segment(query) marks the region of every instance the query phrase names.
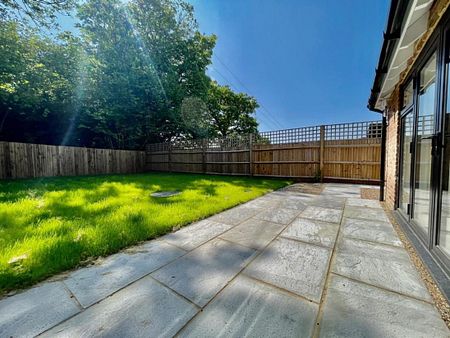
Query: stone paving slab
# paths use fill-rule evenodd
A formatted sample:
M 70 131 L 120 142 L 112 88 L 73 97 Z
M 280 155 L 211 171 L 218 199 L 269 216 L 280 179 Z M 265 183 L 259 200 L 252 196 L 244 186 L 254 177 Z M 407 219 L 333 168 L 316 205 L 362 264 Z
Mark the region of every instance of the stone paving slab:
M 43 337 L 159 337 L 171 337 L 184 326 L 186 322 L 198 312 L 198 308 L 170 290 L 148 277 L 146 277 L 122 290 L 49 331 L 45 333 Z
M 330 257 L 331 253 L 329 249 L 288 239 L 280 238 L 274 242 L 242 272 L 247 275 L 297 294 L 315 302 L 319 302 L 321 296 Z
M 254 254 L 254 250 L 243 246 L 219 239 L 211 241 L 153 273 L 152 276 L 161 282 L 198 305 L 203 306 L 217 294 L 245 265 Z
M 223 234 L 219 237 L 232 242 L 255 249 L 262 249 L 280 233 L 283 229 L 285 225 L 266 221 L 255 218 L 251 218 Z
M 278 207 L 281 202 L 281 200 L 277 200 L 269 199 L 258 198 L 258 199 L 253 200 L 246 203 L 242 204 L 242 207 L 254 208 L 261 209 L 266 209 Z
M 290 196 L 286 198 L 279 204 L 280 208 L 289 209 L 300 210 L 300 211 L 304 210 L 307 206 L 307 202 L 302 198 L 298 198 L 294 196 Z
M 295 218 L 301 212 L 298 210 L 293 209 L 273 208 L 275 209 L 270 209 L 255 215 L 255 218 L 266 221 L 273 222 L 286 225 L 293 221 Z
M 356 219 L 362 219 L 374 221 L 389 222 L 389 220 L 383 209 L 378 209 L 363 207 L 359 207 L 347 206 L 345 209 L 344 213 L 344 217 Z
M 184 227 L 177 231 L 169 234 L 162 237 L 162 240 L 182 248 L 183 249 L 189 251 L 203 244 L 213 238 L 221 234 L 230 229 L 232 225 L 215 222 L 207 219 L 195 223 L 191 225 Z
M 311 219 L 324 222 L 331 223 L 340 223 L 342 216 L 342 211 L 340 210 L 320 207 L 312 206 L 308 206 L 300 215 L 300 217 L 305 218 Z
M 371 200 L 358 198 L 349 198 L 348 197 L 346 206 L 363 207 L 374 208 L 378 209 L 382 209 L 380 202 L 375 200 Z
M 320 327 L 320 337 L 329 337 L 356 338 L 363 337 L 408 337 L 426 338 L 433 337 L 437 338 L 449 337 L 449 332 L 434 306 L 425 302 L 417 300 L 344 278 L 333 274 L 324 307 L 324 311 Z
M 95 303 L 131 283 L 155 270 L 180 256 L 186 252 L 162 241 L 153 241 L 146 244 L 134 247 L 124 252 L 111 256 L 95 265 L 77 270 L 69 275 L 69 276 L 64 282 L 83 307 L 87 307 Z
M 248 207 L 240 206 L 234 208 L 218 214 L 209 218 L 210 221 L 231 225 L 237 225 L 250 218 L 256 214 L 261 210 L 257 209 L 251 208 Z
M 339 209 L 341 210 L 344 209 L 344 204 L 345 206 L 346 199 L 341 197 L 334 197 L 326 196 L 320 195 L 322 196 L 318 196 L 308 204 L 311 206 L 315 206 L 324 208 Z
M 315 324 L 315 320 L 318 310 L 318 305 L 285 293 L 281 290 L 240 275 L 222 292 L 180 333 L 179 337 L 311 337 Z
M 281 236 L 285 238 L 295 239 L 306 242 L 319 245 L 325 246 L 330 248 L 334 245 L 339 228 L 338 224 L 332 223 L 327 223 L 308 219 L 298 218 L 282 232 Z
M 402 248 L 347 238 L 342 238 L 338 244 L 335 262 L 332 268 L 332 272 L 376 286 L 421 299 L 431 302 L 432 300 L 418 273 L 412 264 L 406 251 Z
M 43 284 L 11 297 L 0 300 L 0 337 L 33 337 L 52 327 L 79 312 L 80 308 L 67 290 L 62 282 L 52 282 Z
M 344 218 L 342 226 L 342 232 L 344 236 L 353 238 L 397 246 L 401 247 L 402 243 L 396 234 L 391 224 L 390 223 L 357 219 Z

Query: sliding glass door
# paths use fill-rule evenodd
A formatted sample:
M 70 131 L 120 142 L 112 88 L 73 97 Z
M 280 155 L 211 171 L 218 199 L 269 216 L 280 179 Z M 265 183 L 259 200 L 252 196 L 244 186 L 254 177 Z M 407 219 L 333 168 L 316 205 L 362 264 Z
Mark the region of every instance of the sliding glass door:
M 400 182 L 399 183 L 400 188 L 399 195 L 399 207 L 405 215 L 410 215 L 410 209 L 409 207 L 411 195 L 411 168 L 412 160 L 411 147 L 413 143 L 414 115 L 412 107 L 402 118 L 401 123 L 401 158 L 402 158 L 400 170 L 401 170 Z
M 432 191 L 431 192 L 432 166 L 432 154 L 433 140 L 435 136 L 436 102 L 437 56 L 435 52 L 429 59 L 419 73 L 419 83 L 418 102 L 416 132 L 416 143 L 414 161 L 414 193 L 412 218 L 422 233 L 428 237 L 429 232 Z
M 440 205 L 439 203 L 440 212 L 437 243 L 442 252 L 450 259 L 450 193 L 449 189 L 450 181 L 450 30 L 446 32 L 446 41 L 444 63 L 445 63 L 443 93 L 444 91 L 443 100 L 442 129 L 442 140 L 440 140 L 441 149 L 440 154 L 442 159 L 441 162 L 441 170 L 442 174 L 440 177 Z

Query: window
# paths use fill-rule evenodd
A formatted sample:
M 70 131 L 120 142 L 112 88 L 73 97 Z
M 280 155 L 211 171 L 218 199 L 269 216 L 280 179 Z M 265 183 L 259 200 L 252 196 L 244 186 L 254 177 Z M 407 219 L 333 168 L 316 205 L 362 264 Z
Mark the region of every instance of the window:
M 405 88 L 404 87 L 403 96 L 403 104 L 402 109 L 408 107 L 412 105 L 413 101 L 413 93 L 414 95 L 413 88 L 413 82 L 411 79 Z

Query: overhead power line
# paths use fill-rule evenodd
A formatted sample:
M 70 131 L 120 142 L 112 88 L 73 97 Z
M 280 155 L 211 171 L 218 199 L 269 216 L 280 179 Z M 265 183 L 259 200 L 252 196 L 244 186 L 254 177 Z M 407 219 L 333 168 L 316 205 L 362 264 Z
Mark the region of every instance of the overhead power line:
M 216 58 L 223 66 L 235 79 L 248 93 L 252 95 L 252 91 L 237 77 L 234 73 L 216 53 L 214 54 Z M 273 122 L 277 127 L 277 128 L 284 129 L 284 127 L 273 115 L 262 103 L 258 103 L 262 109 L 261 113 L 265 115 L 264 110 L 266 113 L 268 118 L 272 120 Z
M 261 120 L 267 125 L 271 125 L 271 128 L 278 129 L 280 128 L 283 129 L 277 121 L 273 119 L 269 119 L 266 114 L 264 118 L 263 119 L 260 115 Z M 226 76 L 215 67 L 214 66 L 210 66 L 210 68 L 211 68 L 224 79 L 227 84 L 235 90 L 237 91 L 241 91 L 233 84 L 233 82 L 229 80 Z

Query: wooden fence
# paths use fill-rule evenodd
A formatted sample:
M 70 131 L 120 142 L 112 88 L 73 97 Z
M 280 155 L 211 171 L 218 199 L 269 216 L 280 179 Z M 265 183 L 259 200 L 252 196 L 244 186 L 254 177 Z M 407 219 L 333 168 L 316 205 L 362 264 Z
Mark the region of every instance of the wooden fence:
M 375 121 L 320 126 L 283 130 L 229 138 L 221 138 L 198 140 L 178 140 L 168 143 L 152 144 L 147 147 L 146 161 L 148 170 L 235 175 L 248 175 L 257 176 L 323 180 L 343 180 L 360 181 L 370 183 L 378 183 L 380 178 L 380 169 L 382 126 L 381 122 Z
M 30 178 L 37 177 L 60 176 L 89 175 L 117 173 L 135 173 L 145 171 L 145 151 L 136 151 L 105 149 L 75 147 L 59 146 L 5 142 L 0 142 L 0 179 Z

